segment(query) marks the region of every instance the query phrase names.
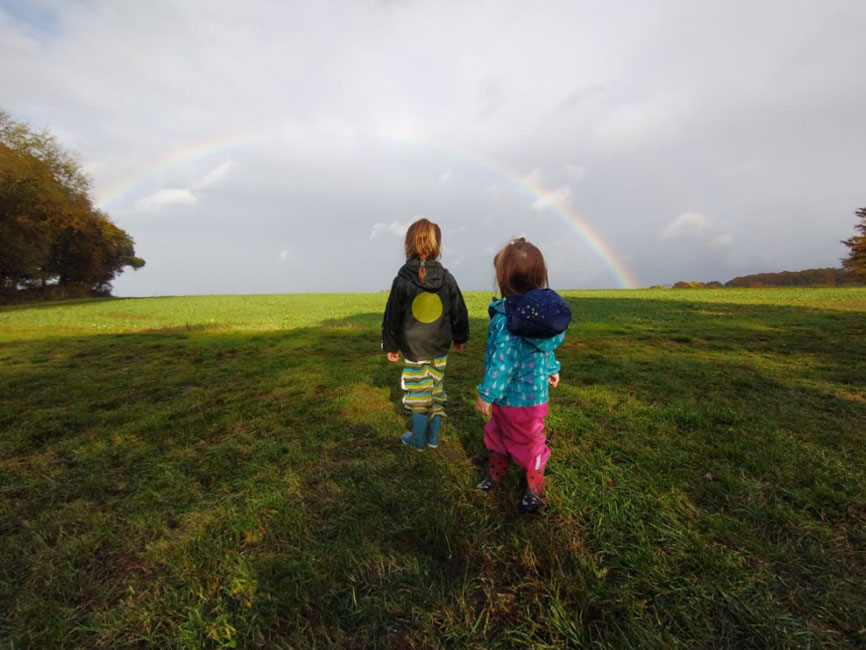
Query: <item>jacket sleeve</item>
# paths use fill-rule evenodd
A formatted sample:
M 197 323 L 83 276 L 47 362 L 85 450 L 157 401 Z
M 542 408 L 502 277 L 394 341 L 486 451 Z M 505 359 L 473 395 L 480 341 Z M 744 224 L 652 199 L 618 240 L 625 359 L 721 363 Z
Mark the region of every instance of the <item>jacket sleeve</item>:
M 398 334 L 402 326 L 403 311 L 399 295 L 398 278 L 394 278 L 386 305 L 383 320 L 381 338 L 380 339 L 382 350 L 386 352 L 394 352 L 399 351 L 398 338 Z
M 547 366 L 548 374 L 551 375 L 558 374 L 561 369 L 561 363 L 556 358 L 554 350 L 552 349 L 546 354 L 547 360 Z M 565 333 L 563 332 L 554 337 L 554 341 L 558 339 L 555 344 L 557 348 L 564 341 Z
M 451 301 L 450 312 L 452 335 L 454 343 L 464 343 L 468 341 L 469 337 L 469 326 L 468 311 L 464 299 L 455 279 L 451 275 L 450 279 L 451 291 Z
M 486 402 L 491 403 L 502 397 L 515 374 L 517 366 L 519 343 L 518 339 L 508 331 L 505 317 L 492 319 L 488 334 L 489 339 L 487 353 L 485 360 L 485 372 L 483 380 L 477 387 L 480 397 Z
M 561 369 L 561 363 L 557 360 L 553 351 L 548 353 L 547 365 L 548 375 L 555 375 L 559 373 Z

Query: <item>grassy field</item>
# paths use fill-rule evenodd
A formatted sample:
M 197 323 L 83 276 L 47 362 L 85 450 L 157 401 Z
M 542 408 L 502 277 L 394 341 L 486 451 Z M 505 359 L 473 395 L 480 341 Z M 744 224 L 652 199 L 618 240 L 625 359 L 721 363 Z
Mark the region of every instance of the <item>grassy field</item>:
M 407 419 L 399 407 L 398 367 L 387 363 L 377 344 L 385 294 L 196 297 L 104 300 L 0 308 L 0 648 L 524 648 L 863 648 L 866 637 L 866 289 L 566 292 L 576 317 L 558 357 L 563 362 L 562 385 L 552 392 L 547 499 L 540 516 L 519 516 L 520 473 L 513 470 L 506 484 L 486 495 L 473 488 L 483 474 L 482 418 L 474 412 L 474 385 L 480 380 L 489 294 L 467 294 L 473 336 L 463 355 L 451 355 L 446 382 L 450 415 L 440 448 L 419 454 L 398 443 Z

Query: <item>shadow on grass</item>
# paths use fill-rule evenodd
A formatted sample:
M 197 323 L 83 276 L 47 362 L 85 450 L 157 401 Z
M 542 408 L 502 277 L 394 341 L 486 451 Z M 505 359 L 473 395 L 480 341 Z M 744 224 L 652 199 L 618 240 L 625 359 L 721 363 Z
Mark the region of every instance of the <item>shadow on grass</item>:
M 238 645 L 242 647 L 526 647 L 611 646 L 856 647 L 863 642 L 865 563 L 862 553 L 866 512 L 862 477 L 864 420 L 862 315 L 803 309 L 580 299 L 572 302 L 577 320 L 562 351 L 563 385 L 552 394 L 550 490 L 543 517 L 518 518 L 519 472 L 492 494 L 476 493 L 482 421 L 473 411 L 487 320 L 474 318 L 467 352 L 448 358 L 449 417 L 440 451 L 414 452 L 398 443 L 407 420 L 399 404 L 399 364 L 388 364 L 378 347 L 379 314 L 362 314 L 313 328 L 263 333 L 169 332 L 17 340 L 0 347 L 0 523 L 0 632 L 21 647 L 157 647 Z

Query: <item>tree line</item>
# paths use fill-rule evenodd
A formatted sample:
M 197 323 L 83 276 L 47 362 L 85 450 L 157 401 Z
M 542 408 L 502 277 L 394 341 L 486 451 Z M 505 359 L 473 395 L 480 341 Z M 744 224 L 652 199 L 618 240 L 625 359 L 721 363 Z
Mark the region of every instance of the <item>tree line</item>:
M 693 281 L 689 282 L 681 281 L 671 285 L 675 289 L 707 288 L 789 287 L 802 286 L 841 286 L 866 284 L 866 208 L 860 208 L 854 212 L 859 221 L 855 226 L 856 234 L 850 238 L 841 242 L 850 249 L 849 256 L 842 260 L 842 268 L 827 268 L 807 269 L 795 272 L 787 271 L 772 273 L 763 273 L 740 276 L 723 283 L 716 281 L 706 283 Z
M 60 298 L 110 294 L 112 282 L 126 267 L 141 268 L 146 262 L 135 255 L 134 242 L 128 233 L 114 224 L 107 214 L 95 207 L 90 197 L 90 180 L 75 157 L 61 147 L 54 136 L 47 131 L 34 131 L 27 124 L 13 120 L 9 114 L 0 109 L 0 300 L 8 301 L 26 294 L 30 297 Z
M 862 284 L 853 274 L 841 268 L 817 268 L 792 272 L 788 271 L 769 273 L 762 273 L 739 276 L 724 283 L 717 281 L 705 283 L 692 281 L 688 282 L 677 282 L 671 286 L 676 289 L 701 288 L 747 288 L 768 287 L 845 286 Z
M 816 269 L 807 269 L 795 272 L 787 271 L 772 273 L 761 273 L 737 277 L 725 283 L 724 287 L 732 287 L 736 288 L 743 287 L 766 286 L 778 287 L 801 286 L 841 286 L 858 284 L 855 278 L 842 268 L 818 268 Z

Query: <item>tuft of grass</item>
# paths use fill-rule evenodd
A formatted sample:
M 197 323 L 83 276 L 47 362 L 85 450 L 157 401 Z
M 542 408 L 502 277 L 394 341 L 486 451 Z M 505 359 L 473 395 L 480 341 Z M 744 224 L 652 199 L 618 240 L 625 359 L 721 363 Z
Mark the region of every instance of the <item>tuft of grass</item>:
M 474 411 L 474 385 L 480 380 L 489 294 L 467 294 L 473 335 L 464 355 L 451 355 L 446 376 L 449 415 L 439 450 L 418 454 L 398 442 L 407 420 L 399 405 L 398 367 L 387 363 L 377 344 L 384 294 L 198 297 L 102 300 L 0 308 L 0 646 L 14 648 L 313 648 L 318 647 L 857 648 L 866 645 L 866 301 L 866 289 L 565 292 L 576 318 L 559 353 L 563 382 L 551 395 L 549 486 L 542 515 L 524 518 L 516 512 L 523 481 L 517 468 L 488 495 L 473 489 L 484 470 L 483 421 Z

